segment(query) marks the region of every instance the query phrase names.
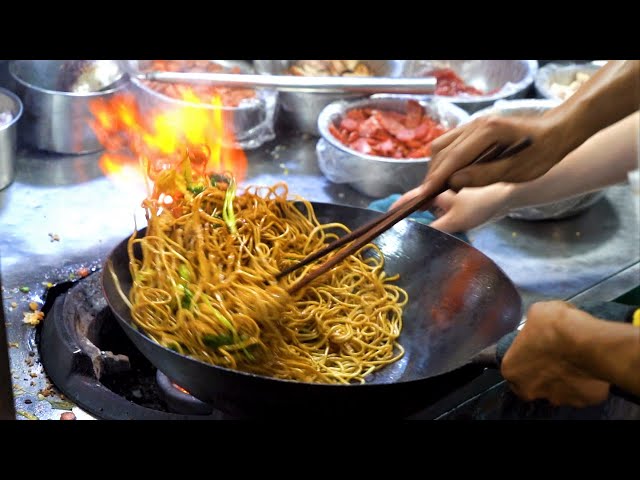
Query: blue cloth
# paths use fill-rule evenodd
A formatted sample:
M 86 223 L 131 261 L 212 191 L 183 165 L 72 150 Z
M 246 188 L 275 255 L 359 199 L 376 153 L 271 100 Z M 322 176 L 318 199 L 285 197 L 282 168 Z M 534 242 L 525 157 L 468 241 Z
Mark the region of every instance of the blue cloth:
M 401 195 L 399 194 L 393 194 L 388 197 L 371 202 L 368 207 L 370 209 L 382 212 L 387 212 L 390 207 Z M 410 215 L 408 218 L 427 225 L 428 225 L 437 218 L 429 211 L 417 211 Z M 469 243 L 469 239 L 464 232 L 452 234 L 461 240 Z

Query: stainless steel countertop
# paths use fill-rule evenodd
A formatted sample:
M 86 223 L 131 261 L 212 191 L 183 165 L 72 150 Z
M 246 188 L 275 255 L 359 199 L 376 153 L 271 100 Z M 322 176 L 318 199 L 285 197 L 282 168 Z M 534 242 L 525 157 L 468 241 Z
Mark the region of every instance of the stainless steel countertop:
M 99 154 L 68 156 L 21 150 L 19 154 L 17 180 L 0 193 L 0 265 L 4 288 L 2 292 L 8 328 L 8 340 L 16 348 L 10 348 L 17 410 L 34 414 L 41 418 L 58 418 L 50 404 L 36 395 L 47 383 L 37 360 L 34 329 L 21 321 L 30 301 L 42 302 L 46 287 L 42 283 L 63 281 L 80 266 L 97 267 L 112 247 L 132 232 L 134 214 L 142 222 L 140 199 L 103 176 L 98 167 Z M 605 197 L 586 212 L 573 218 L 558 221 L 528 222 L 506 219 L 468 232 L 471 243 L 495 261 L 516 284 L 526 306 L 538 300 L 554 298 L 569 299 L 626 271 L 612 288 L 602 289 L 609 298 L 598 298 L 593 300 L 610 300 L 639 284 L 638 273 L 630 275 L 628 268 L 640 262 L 640 223 L 631 192 L 627 184 L 608 188 Z M 255 151 L 247 152 L 250 164 L 245 184 L 269 184 L 286 180 L 291 193 L 301 195 L 310 200 L 366 207 L 372 200 L 343 185 L 332 184 L 322 176 L 317 166 L 315 150 L 316 138 L 294 134 L 280 137 L 288 140 L 273 142 Z M 29 349 L 35 353 L 35 367 L 25 368 Z M 29 286 L 29 294 L 18 291 L 20 286 Z M 59 241 L 53 241 L 49 234 L 59 235 Z M 39 374 L 32 378 L 27 372 Z

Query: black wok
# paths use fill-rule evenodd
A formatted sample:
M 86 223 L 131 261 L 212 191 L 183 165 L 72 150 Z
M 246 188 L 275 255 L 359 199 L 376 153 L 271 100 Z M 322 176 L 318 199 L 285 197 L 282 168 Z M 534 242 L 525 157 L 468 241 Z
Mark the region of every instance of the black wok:
M 385 271 L 389 274 L 400 273 L 399 285 L 408 291 L 409 302 L 404 311 L 400 341 L 407 352 L 402 359 L 372 375 L 364 385 L 327 385 L 280 380 L 236 371 L 200 362 L 163 347 L 132 327 L 129 309 L 116 290 L 110 270 L 114 270 L 126 295 L 131 288 L 131 279 L 125 238 L 108 256 L 102 275 L 105 297 L 120 325 L 139 350 L 161 371 L 196 397 L 229 414 L 253 417 L 296 416 L 330 417 L 341 416 L 360 417 L 374 414 L 378 417 L 404 417 L 421 410 L 480 373 L 483 367 L 468 362 L 471 358 L 516 328 L 522 317 L 521 299 L 512 282 L 494 262 L 470 245 L 452 236 L 410 220 L 404 220 L 375 240 L 385 256 Z M 312 203 L 320 223 L 341 222 L 353 229 L 381 214 L 370 210 L 322 203 Z

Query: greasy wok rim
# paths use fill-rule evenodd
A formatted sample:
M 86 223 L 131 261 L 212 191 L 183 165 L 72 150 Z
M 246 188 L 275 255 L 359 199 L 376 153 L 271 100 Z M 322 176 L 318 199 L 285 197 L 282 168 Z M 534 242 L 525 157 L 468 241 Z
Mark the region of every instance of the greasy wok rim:
M 316 388 L 322 387 L 331 388 L 369 388 L 393 385 L 408 385 L 423 382 L 427 380 L 442 376 L 459 369 L 466 365 L 464 363 L 450 369 L 422 378 L 417 378 L 392 382 L 339 384 L 304 382 L 293 380 L 276 378 L 233 369 L 209 363 L 181 354 L 162 345 L 150 338 L 139 329 L 132 326 L 132 320 L 124 319 L 112 305 L 105 288 L 105 281 L 112 282 L 111 273 L 111 266 L 113 254 L 121 248 L 125 247 L 130 237 L 126 237 L 111 250 L 104 263 L 101 273 L 102 291 L 109 308 L 120 324 L 124 326 L 132 333 L 141 337 L 145 341 L 163 349 L 171 355 L 175 356 L 183 362 L 193 362 L 233 375 L 239 375 L 248 379 L 304 386 Z M 518 318 L 522 316 L 522 301 L 520 295 L 512 281 L 500 267 L 482 252 L 478 250 L 476 251 L 492 263 L 499 273 L 504 276 L 507 283 L 517 293 L 520 301 Z M 473 246 L 448 233 L 439 231 L 439 233 L 446 235 L 454 242 L 473 248 Z M 406 219 L 402 221 L 415 222 L 419 228 L 433 228 L 411 219 Z M 329 205 L 334 207 L 337 205 L 324 202 L 310 202 L 314 208 L 319 205 Z M 146 227 L 137 230 L 137 238 L 141 238 L 146 232 Z M 347 206 L 351 209 L 365 210 L 369 212 L 382 213 L 369 209 Z M 391 364 L 382 368 L 388 368 Z

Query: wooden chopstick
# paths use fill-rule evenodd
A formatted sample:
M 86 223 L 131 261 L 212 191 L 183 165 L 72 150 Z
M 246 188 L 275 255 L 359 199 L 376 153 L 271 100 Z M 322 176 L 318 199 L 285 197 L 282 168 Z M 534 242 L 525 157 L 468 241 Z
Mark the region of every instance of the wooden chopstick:
M 294 293 L 318 277 L 349 256 L 356 253 L 373 239 L 392 227 L 397 223 L 410 215 L 437 196 L 447 190 L 448 186 L 444 185 L 420 195 L 407 203 L 390 211 L 378 218 L 362 226 L 333 242 L 326 247 L 306 257 L 301 261 L 279 273 L 276 278 L 280 278 L 322 257 L 345 244 L 354 241 L 351 245 L 345 248 L 318 268 L 314 269 L 289 288 L 289 294 Z M 499 144 L 495 144 L 486 149 L 472 164 L 482 163 L 499 160 L 516 154 L 533 144 L 530 136 L 526 138 L 510 147 Z
M 336 240 L 329 244 L 324 248 L 309 255 L 302 260 L 283 270 L 276 276 L 277 280 L 292 272 L 311 263 L 316 260 L 323 257 L 330 252 L 359 237 L 368 231 L 376 225 L 384 221 L 391 212 L 390 210 L 387 214 L 383 215 L 352 231 L 348 234 Z
M 350 255 L 354 254 L 372 240 L 418 209 L 435 195 L 422 195 L 413 199 L 408 203 L 384 215 L 376 223 L 375 221 L 365 225 L 367 228 L 357 238 L 353 238 L 353 243 L 345 248 L 318 268 L 314 269 L 288 289 L 290 294 L 295 292 L 319 276 L 323 274 Z M 327 253 L 338 248 L 331 244 L 326 248 L 322 250 Z

